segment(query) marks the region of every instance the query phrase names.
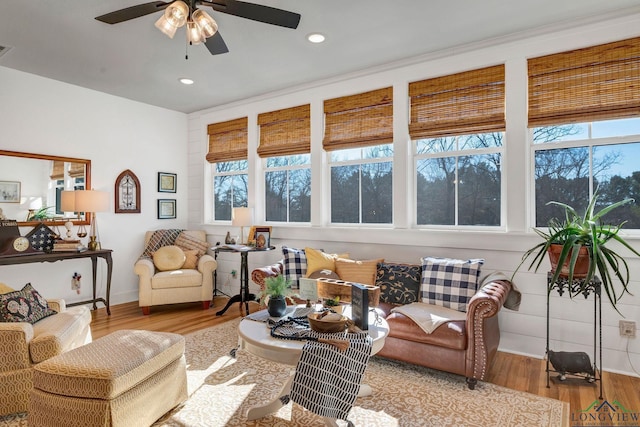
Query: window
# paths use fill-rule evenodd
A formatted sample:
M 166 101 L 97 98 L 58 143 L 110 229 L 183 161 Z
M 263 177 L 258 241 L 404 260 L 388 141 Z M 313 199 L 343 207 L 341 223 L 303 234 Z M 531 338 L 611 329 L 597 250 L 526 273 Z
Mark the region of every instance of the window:
M 235 207 L 248 207 L 248 163 L 245 159 L 240 161 L 220 162 L 213 164 L 215 170 L 213 174 L 214 210 L 214 216 L 213 220 L 225 220 L 230 221 L 232 218 L 232 209 Z
M 258 123 L 260 127 L 260 143 L 257 151 L 260 157 L 266 157 L 265 180 L 265 217 L 267 221 L 296 222 L 310 222 L 311 175 L 310 164 L 310 104 L 264 113 L 258 115 Z
M 504 132 L 423 139 L 415 141 L 416 199 L 417 225 L 454 225 L 499 226 L 501 215 L 501 161 Z
M 325 133 L 323 141 L 323 148 L 330 153 L 331 187 L 331 222 L 349 224 L 392 224 L 392 182 L 393 132 L 393 88 L 390 87 L 367 92 L 324 101 L 325 125 Z
M 266 221 L 295 222 L 310 222 L 311 182 L 310 154 L 273 157 L 268 157 L 265 175 L 265 181 Z
M 640 165 L 637 160 L 640 156 L 640 119 L 626 119 L 586 123 L 559 125 L 535 128 L 531 131 L 534 144 L 536 226 L 546 226 L 550 219 L 563 213 L 559 207 L 546 204 L 552 200 L 564 203 L 584 210 L 593 191 L 598 190 L 599 200 L 603 205 L 612 203 L 628 197 L 640 200 Z M 620 207 L 604 217 L 605 221 L 615 223 L 627 220 L 626 228 L 640 228 L 640 214 L 637 203 Z M 625 139 L 620 143 L 620 135 L 635 135 Z
M 389 144 L 368 147 L 332 151 L 330 158 L 331 180 L 331 223 L 392 224 L 392 168 L 393 146 Z
M 248 199 L 248 174 L 247 149 L 248 117 L 208 125 L 209 147 L 206 160 L 212 164 L 213 172 L 213 220 L 232 220 L 232 207 L 247 207 Z
M 534 58 L 528 59 L 529 89 L 528 117 L 532 134 L 535 180 L 535 226 L 546 226 L 550 219 L 563 214 L 560 207 L 546 205 L 551 199 L 584 209 L 594 191 L 598 191 L 600 202 L 608 204 L 630 197 L 639 200 L 640 168 L 636 165 L 640 152 L 640 97 L 637 92 L 640 81 L 640 37 Z M 612 212 L 603 218 L 605 222 L 627 220 L 626 228 L 640 228 L 640 216 L 637 205 L 626 205 Z
M 501 184 L 505 121 L 504 105 L 504 65 L 489 67 L 410 83 L 409 90 L 411 105 L 409 132 L 414 145 L 414 162 L 416 197 L 416 225 L 457 226 L 501 226 Z

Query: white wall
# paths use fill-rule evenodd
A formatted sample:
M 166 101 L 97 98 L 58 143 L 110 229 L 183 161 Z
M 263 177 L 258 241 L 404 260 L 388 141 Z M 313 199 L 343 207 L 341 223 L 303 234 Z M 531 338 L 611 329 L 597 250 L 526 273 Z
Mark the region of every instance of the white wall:
M 98 228 L 103 248 L 113 249 L 112 304 L 138 300 L 137 277 L 133 272 L 133 264 L 142 251 L 144 232 L 149 229 L 183 227 L 187 224 L 188 185 L 187 176 L 187 118 L 185 114 L 139 103 L 5 68 L 0 67 L 0 143 L 1 149 L 90 159 L 92 163 L 92 185 L 94 189 L 111 192 L 111 211 L 98 214 Z M 30 281 L 44 296 L 65 298 L 69 302 L 85 300 L 91 297 L 91 263 L 89 259 L 42 264 L 30 264 L 0 267 L 0 281 L 17 288 Z M 115 214 L 113 198 L 116 177 L 125 169 L 131 169 L 141 181 L 141 214 Z M 156 220 L 156 202 L 157 198 L 177 198 L 177 220 Z M 177 194 L 157 193 L 157 172 L 177 173 Z M 99 260 L 98 281 L 99 294 L 104 295 L 106 284 L 106 265 Z M 71 278 L 74 272 L 82 273 L 82 288 L 80 296 L 71 290 Z M 25 235 L 31 228 L 21 228 L 21 234 Z
M 255 153 L 257 146 L 257 114 L 310 102 L 312 119 L 312 217 L 310 226 L 273 224 L 273 244 L 297 247 L 318 247 L 337 252 L 346 251 L 354 258 L 365 259 L 383 257 L 388 260 L 418 263 L 421 257 L 430 255 L 462 258 L 481 257 L 486 259 L 484 271 L 500 270 L 511 276 L 524 251 L 538 242 L 537 236 L 529 231 L 531 191 L 528 178 L 531 162 L 526 122 L 527 106 L 526 59 L 530 57 L 639 36 L 640 14 L 610 21 L 582 23 L 570 29 L 546 29 L 535 34 L 459 48 L 361 73 L 194 113 L 189 115 L 189 162 L 190 176 L 189 227 L 206 227 L 213 242 L 222 240 L 227 230 L 239 234 L 229 224 L 209 224 L 211 200 L 211 182 L 210 169 L 204 158 L 207 148 L 206 124 L 249 116 L 249 153 Z M 492 65 L 506 63 L 507 115 L 505 176 L 504 227 L 496 231 L 456 231 L 413 229 L 404 208 L 411 197 L 410 171 L 407 84 L 413 81 Z M 399 180 L 394 182 L 395 226 L 391 228 L 328 227 L 327 203 L 328 181 L 325 155 L 321 147 L 323 100 L 390 86 L 394 86 L 394 135 L 396 154 L 394 170 Z M 523 295 L 522 307 L 518 313 L 504 309 L 500 314 L 502 335 L 501 350 L 541 357 L 545 350 L 546 324 L 546 276 L 542 269 L 538 274 L 525 271 L 519 272 L 515 280 Z M 555 350 L 586 351 L 593 357 L 593 302 L 552 295 L 551 348 Z M 604 369 L 633 374 L 624 349 L 628 341 L 618 335 L 618 316 L 605 301 L 603 305 Z M 627 295 L 619 305 L 620 311 L 629 319 L 640 321 L 640 259 L 631 259 L 632 279 L 631 288 L 637 296 Z M 262 163 L 250 154 L 249 206 L 263 207 Z M 229 272 L 239 267 L 239 257 L 225 253 L 219 260 L 219 281 L 226 293 L 237 294 L 238 280 L 230 277 Z M 250 268 L 266 265 L 280 259 L 280 250 L 266 253 L 251 253 L 249 260 Z M 631 339 L 628 347 L 636 369 L 640 368 L 640 339 Z M 256 209 L 256 224 L 265 223 L 261 209 Z M 640 240 L 632 238 L 633 245 L 640 248 Z

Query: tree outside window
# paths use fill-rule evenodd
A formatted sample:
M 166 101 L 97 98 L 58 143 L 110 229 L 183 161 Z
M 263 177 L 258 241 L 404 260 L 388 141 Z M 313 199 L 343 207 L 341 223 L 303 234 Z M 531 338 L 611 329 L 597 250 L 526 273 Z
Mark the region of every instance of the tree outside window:
M 392 214 L 392 203 L 393 199 L 392 184 L 392 164 L 393 148 L 391 144 L 332 151 L 331 154 L 331 222 L 349 224 L 391 224 L 393 219 Z
M 240 161 L 220 162 L 214 163 L 215 171 L 213 175 L 214 207 L 214 220 L 226 220 L 230 221 L 232 218 L 232 209 L 235 207 L 248 207 L 248 163 L 245 159 Z
M 309 154 L 266 158 L 267 162 L 265 177 L 265 216 L 267 221 L 296 222 L 310 222 L 311 181 L 310 158 Z
M 418 225 L 475 226 L 499 226 L 501 222 L 501 163 L 504 132 L 488 133 L 415 140 L 416 154 L 416 219 Z
M 562 209 L 553 205 L 546 205 L 550 201 L 558 201 L 576 207 L 579 212 L 585 209 L 591 194 L 597 189 L 599 196 L 597 209 L 628 197 L 640 202 L 640 165 L 637 160 L 640 156 L 640 142 L 632 135 L 640 135 L 640 119 L 627 119 L 541 127 L 532 129 L 535 165 L 535 226 L 545 227 L 551 219 L 563 215 Z M 640 229 L 640 206 L 636 203 L 623 206 L 604 217 L 605 222 L 617 223 L 627 221 L 625 228 Z M 624 142 L 620 143 L 620 137 L 624 137 Z

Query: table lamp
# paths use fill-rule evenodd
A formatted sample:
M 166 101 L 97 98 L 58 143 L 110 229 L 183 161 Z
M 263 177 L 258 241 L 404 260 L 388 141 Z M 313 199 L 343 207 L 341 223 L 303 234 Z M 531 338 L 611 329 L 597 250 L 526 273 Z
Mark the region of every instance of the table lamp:
M 91 215 L 89 238 L 90 240 L 87 246 L 89 250 L 96 250 L 100 248 L 100 243 L 98 238 L 98 234 L 96 212 L 101 212 L 109 210 L 109 192 L 90 190 L 79 190 L 75 192 L 75 209 L 81 212 L 90 213 Z
M 253 222 L 253 208 L 243 207 L 239 207 L 237 208 L 233 208 L 232 215 L 232 226 L 240 226 L 241 230 L 240 240 L 239 244 L 245 244 L 243 233 L 244 226 L 251 226 Z

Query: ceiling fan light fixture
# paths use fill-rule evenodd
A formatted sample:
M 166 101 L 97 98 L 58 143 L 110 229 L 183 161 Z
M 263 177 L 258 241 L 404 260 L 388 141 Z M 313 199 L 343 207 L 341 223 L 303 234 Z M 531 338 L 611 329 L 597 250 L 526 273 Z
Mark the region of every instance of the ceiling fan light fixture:
M 188 42 L 192 45 L 197 45 L 203 42 L 204 38 L 197 24 L 193 21 L 189 20 L 187 23 L 187 38 Z
M 177 0 L 167 7 L 165 11 L 164 15 L 168 21 L 172 25 L 176 27 L 180 27 L 184 25 L 187 21 L 189 14 L 189 6 L 181 0 Z
M 214 35 L 218 30 L 218 26 L 214 19 L 210 16 L 204 11 L 197 8 L 192 14 L 192 18 L 199 28 L 203 37 L 206 39 Z
M 166 18 L 164 14 L 156 21 L 155 26 L 157 28 L 163 33 L 172 39 L 177 31 L 177 27 L 171 24 Z

